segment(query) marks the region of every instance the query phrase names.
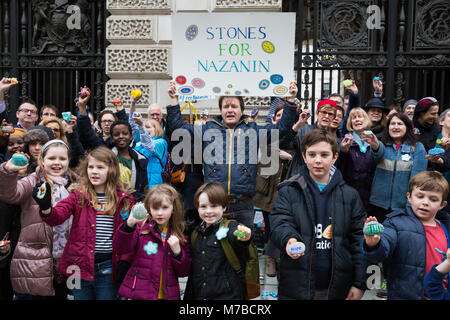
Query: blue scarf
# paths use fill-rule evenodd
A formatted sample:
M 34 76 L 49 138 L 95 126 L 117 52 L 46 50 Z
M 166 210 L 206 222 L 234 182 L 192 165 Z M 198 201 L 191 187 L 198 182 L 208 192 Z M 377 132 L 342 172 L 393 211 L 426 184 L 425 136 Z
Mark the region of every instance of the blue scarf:
M 354 131 L 353 130 L 352 135 L 353 137 L 355 142 L 358 144 L 359 148 L 362 153 L 366 153 L 367 149 L 369 145 L 368 143 L 361 139 L 361 137 Z

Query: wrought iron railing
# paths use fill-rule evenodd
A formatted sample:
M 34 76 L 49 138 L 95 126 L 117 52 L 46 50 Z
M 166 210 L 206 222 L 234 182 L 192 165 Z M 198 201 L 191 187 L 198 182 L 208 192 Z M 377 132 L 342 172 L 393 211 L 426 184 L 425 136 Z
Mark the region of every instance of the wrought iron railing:
M 377 76 L 383 79 L 385 105 L 395 104 L 401 107 L 407 99 L 419 99 L 426 96 L 433 96 L 437 98 L 442 110 L 450 106 L 450 0 L 405 0 L 397 1 L 375 0 L 335 1 L 327 0 L 283 1 L 283 11 L 297 12 L 296 42 L 297 48 L 295 63 L 299 88 L 299 96 L 304 100 L 304 104 L 311 106 L 324 96 L 335 92 L 345 94 L 342 81 L 347 78 L 355 79 L 361 93 L 361 103 L 365 104 L 372 95 L 372 77 Z
M 36 101 L 38 108 L 46 104 L 56 105 L 62 111 L 74 111 L 75 106 L 74 101 L 80 86 L 87 85 L 91 90 L 91 100 L 89 104 L 94 113 L 104 108 L 104 84 L 107 79 L 105 72 L 105 21 L 107 14 L 104 0 L 89 1 L 85 0 L 70 1 L 64 0 L 1 0 L 0 5 L 0 77 L 17 77 L 20 84 L 12 87 L 8 92 L 7 101 L 11 119 L 14 119 L 15 111 L 21 101 L 28 100 Z

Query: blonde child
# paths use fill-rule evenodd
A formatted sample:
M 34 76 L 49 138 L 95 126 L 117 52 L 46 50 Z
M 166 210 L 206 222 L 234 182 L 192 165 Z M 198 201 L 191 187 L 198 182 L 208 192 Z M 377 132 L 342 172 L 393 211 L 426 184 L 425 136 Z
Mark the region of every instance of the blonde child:
M 147 171 L 149 189 L 156 185 L 162 184 L 163 182 L 161 175 L 165 168 L 167 161 L 168 144 L 164 137 L 164 131 L 159 122 L 152 119 L 143 120 L 141 115 L 135 113 L 135 105 L 139 98 L 133 98 L 130 109 L 129 120 L 128 120 L 132 128 L 132 135 L 135 142 L 137 142 L 134 149 L 145 156 L 148 160 Z
M 33 197 L 40 207 L 42 220 L 51 226 L 58 226 L 73 216 L 73 223 L 67 243 L 58 266 L 58 271 L 62 274 L 80 281 L 74 281 L 73 293 L 75 300 L 113 300 L 117 298 L 118 282 L 117 276 L 112 280 L 112 275 L 120 271 L 121 261 L 131 258 L 127 256 L 122 256 L 116 253 L 112 246 L 113 235 L 117 230 L 120 224 L 127 218 L 130 207 L 133 203 L 133 198 L 125 192 L 120 177 L 118 160 L 114 153 L 106 147 L 98 147 L 90 152 L 80 165 L 80 183 L 67 198 L 52 207 L 50 194 L 44 189 L 48 189 L 48 185 L 38 181 L 33 190 Z
M 0 200 L 10 204 L 16 204 L 21 206 L 21 231 L 11 264 L 11 282 L 17 299 L 32 299 L 36 296 L 55 296 L 55 285 L 59 286 L 56 298 L 66 299 L 67 289 L 65 284 L 56 284 L 54 274 L 54 265 L 62 253 L 70 227 L 70 221 L 58 228 L 52 228 L 43 223 L 39 215 L 39 208 L 31 195 L 34 185 L 41 180 L 45 180 L 49 188 L 48 194 L 52 196 L 54 205 L 65 198 L 70 194 L 66 189 L 68 182 L 67 174 L 68 170 L 69 154 L 68 146 L 62 140 L 51 140 L 43 145 L 37 160 L 38 166 L 35 172 L 19 180 L 17 174 L 28 166 L 15 166 L 11 160 L 0 165 L 0 178 L 4 186 L 0 190 Z
M 136 300 L 180 300 L 180 292 L 178 277 L 184 277 L 189 274 L 191 263 L 190 249 L 187 239 L 183 234 L 183 209 L 177 192 L 171 185 L 162 184 L 152 188 L 144 200 L 145 210 L 150 213 L 142 219 L 131 214 L 114 236 L 113 247 L 119 254 L 133 251 L 134 257 L 131 266 L 119 290 L 119 295 L 124 298 Z

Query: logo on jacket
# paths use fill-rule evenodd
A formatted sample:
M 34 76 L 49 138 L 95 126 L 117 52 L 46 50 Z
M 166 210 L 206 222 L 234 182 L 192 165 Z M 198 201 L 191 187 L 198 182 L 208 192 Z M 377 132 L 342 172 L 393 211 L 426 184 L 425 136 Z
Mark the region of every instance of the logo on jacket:
M 321 250 L 330 250 L 331 248 L 331 241 L 330 241 L 332 237 L 332 226 L 330 223 L 324 230 L 322 224 L 318 224 L 315 226 L 316 238 L 316 249 Z
M 148 255 L 155 254 L 157 253 L 157 247 L 158 247 L 157 243 L 152 243 L 154 242 L 150 241 L 144 247 L 144 249 Z
M 332 225 L 330 225 L 332 224 L 328 225 L 325 229 L 322 234 L 322 237 L 329 240 L 332 238 Z

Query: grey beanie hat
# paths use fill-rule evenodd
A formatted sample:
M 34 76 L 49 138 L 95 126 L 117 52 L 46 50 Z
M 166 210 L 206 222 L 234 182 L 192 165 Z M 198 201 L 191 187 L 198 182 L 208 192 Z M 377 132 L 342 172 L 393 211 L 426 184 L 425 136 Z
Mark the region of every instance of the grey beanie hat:
M 28 145 L 31 142 L 38 141 L 43 143 L 44 144 L 50 140 L 54 140 L 54 135 L 52 130 L 50 128 L 40 125 L 33 127 L 27 131 L 23 138 L 24 139 L 24 143 Z
M 404 104 L 402 108 L 402 112 L 404 112 L 407 106 L 410 105 L 417 105 L 418 101 L 413 99 L 409 99 L 411 100 L 407 100 Z
M 439 117 L 439 121 L 444 121 L 445 118 L 447 114 L 450 110 L 450 108 L 448 108 L 442 112 Z

